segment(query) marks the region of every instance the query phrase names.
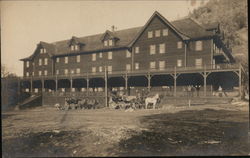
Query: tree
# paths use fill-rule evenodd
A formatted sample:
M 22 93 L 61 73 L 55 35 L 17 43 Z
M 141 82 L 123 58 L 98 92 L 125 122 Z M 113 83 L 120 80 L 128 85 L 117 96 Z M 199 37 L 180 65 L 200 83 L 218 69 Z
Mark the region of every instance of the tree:
M 6 78 L 17 77 L 17 75 L 16 74 L 9 71 L 5 65 L 1 65 L 1 78 Z

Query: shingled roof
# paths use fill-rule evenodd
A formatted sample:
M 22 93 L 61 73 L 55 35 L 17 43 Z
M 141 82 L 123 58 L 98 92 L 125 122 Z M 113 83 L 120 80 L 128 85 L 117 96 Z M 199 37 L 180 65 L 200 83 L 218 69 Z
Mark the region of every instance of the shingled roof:
M 72 36 L 77 39 L 77 41 L 84 44 L 83 49 L 80 50 L 80 52 L 75 51 L 74 53 L 86 53 L 96 51 L 105 51 L 116 48 L 129 48 L 131 43 L 142 30 L 145 26 L 144 24 L 144 26 L 131 28 L 112 32 L 111 31 L 107 31 L 104 33 L 88 36 L 82 37 L 78 37 Z M 179 32 L 181 36 L 188 38 L 193 39 L 210 36 L 214 34 L 210 31 L 206 31 L 206 28 L 205 28 L 192 19 L 190 18 L 185 18 L 183 19 L 177 20 L 170 22 L 172 26 L 170 27 L 174 27 Z M 73 54 L 70 49 L 69 44 L 72 39 L 72 38 L 67 40 L 50 43 L 40 42 L 47 50 L 48 53 L 53 56 L 58 56 L 62 55 Z M 103 37 L 107 32 L 111 32 L 113 36 L 119 38 L 119 40 L 117 41 L 115 46 L 111 47 L 104 47 L 104 46 L 101 40 Z M 36 51 L 32 55 L 26 58 L 20 60 L 32 60 L 34 56 Z M 156 13 L 160 15 L 157 11 Z

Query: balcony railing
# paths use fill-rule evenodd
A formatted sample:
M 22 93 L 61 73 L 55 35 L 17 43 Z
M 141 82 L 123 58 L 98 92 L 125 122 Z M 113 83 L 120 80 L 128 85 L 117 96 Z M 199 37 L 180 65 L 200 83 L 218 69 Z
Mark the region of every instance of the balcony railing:
M 123 71 L 116 71 L 108 72 L 108 75 L 112 76 L 121 75 L 126 75 L 124 74 L 131 75 L 136 75 L 152 73 L 172 73 L 176 72 L 178 73 L 192 71 L 196 72 L 213 71 L 217 71 L 222 70 L 220 71 L 232 70 L 232 71 L 240 69 L 241 65 L 238 63 L 234 64 L 223 64 L 203 65 L 199 66 L 183 67 L 173 67 L 154 69 L 139 70 Z M 56 78 L 61 78 L 66 77 L 64 78 L 73 77 L 71 78 L 78 77 L 89 77 L 93 76 L 98 77 L 103 77 L 105 74 L 105 72 L 83 72 L 85 73 L 74 74 L 70 74 L 54 75 L 38 76 L 20 77 L 21 79 L 32 78 L 53 78 L 58 77 Z

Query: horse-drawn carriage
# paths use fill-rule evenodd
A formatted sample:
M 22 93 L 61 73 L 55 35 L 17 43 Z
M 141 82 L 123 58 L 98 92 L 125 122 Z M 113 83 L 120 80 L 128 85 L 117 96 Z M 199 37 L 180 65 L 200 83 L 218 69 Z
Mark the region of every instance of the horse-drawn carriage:
M 73 97 L 67 97 L 69 98 L 65 98 L 65 104 L 63 105 L 57 104 L 54 106 L 60 110 L 64 110 L 77 109 L 94 109 L 99 108 L 99 103 L 96 99 L 92 98 L 91 100 L 91 98 L 87 98 L 81 99 Z
M 123 96 L 115 95 L 111 95 L 109 102 L 110 107 L 116 109 L 129 109 L 127 108 L 140 109 L 145 108 L 145 109 L 149 108 L 147 107 L 152 104 L 154 109 L 156 108 L 156 104 L 160 102 L 160 97 L 158 93 L 154 96 L 152 97 L 140 96 L 142 95 L 133 96 L 121 95 Z

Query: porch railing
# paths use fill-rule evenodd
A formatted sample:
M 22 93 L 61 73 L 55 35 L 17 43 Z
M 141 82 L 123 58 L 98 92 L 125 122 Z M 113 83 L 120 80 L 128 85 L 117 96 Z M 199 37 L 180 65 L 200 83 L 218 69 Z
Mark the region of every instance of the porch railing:
M 235 63 L 237 64 L 221 64 L 205 65 L 197 66 L 183 67 L 185 66 L 179 67 L 172 67 L 162 68 L 148 69 L 140 70 L 120 71 L 116 71 L 108 72 L 109 75 L 120 75 L 131 74 L 129 75 L 135 74 L 139 74 L 158 73 L 168 73 L 192 71 L 196 72 L 196 71 L 200 72 L 205 71 L 211 71 L 222 70 L 220 71 L 227 70 L 234 70 L 239 69 L 241 65 L 240 63 Z M 67 74 L 55 75 L 37 76 L 30 76 L 20 77 L 20 79 L 36 78 L 42 78 L 40 77 L 49 78 L 55 78 L 53 77 L 61 78 L 66 77 L 64 78 L 71 77 L 88 77 L 92 76 L 99 77 L 103 77 L 105 74 L 105 72 L 82 72 L 84 73 L 72 74 Z

